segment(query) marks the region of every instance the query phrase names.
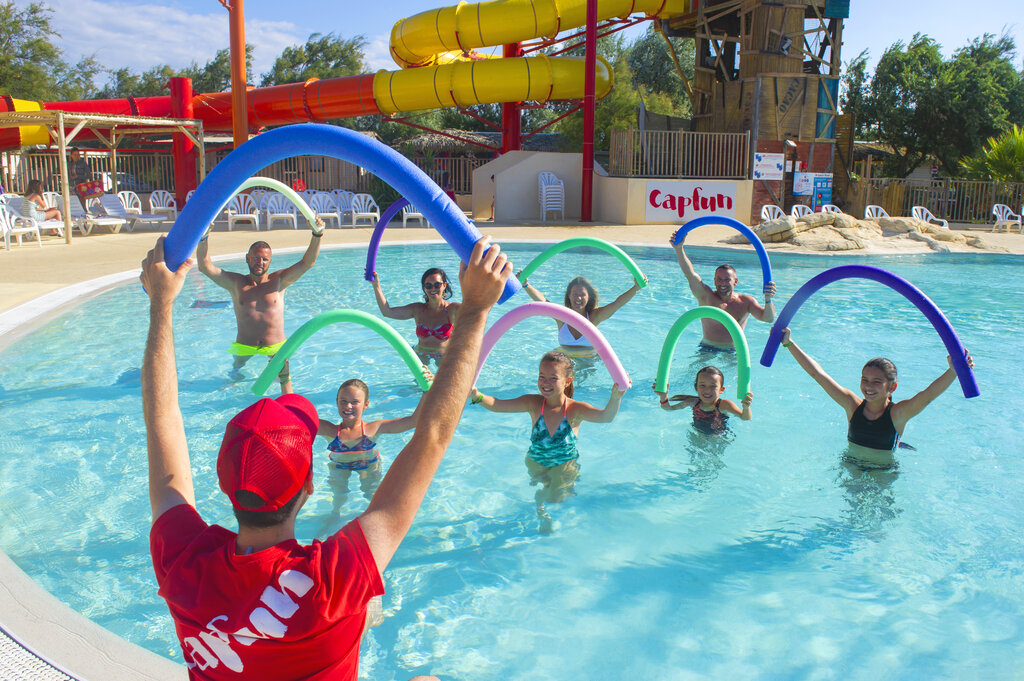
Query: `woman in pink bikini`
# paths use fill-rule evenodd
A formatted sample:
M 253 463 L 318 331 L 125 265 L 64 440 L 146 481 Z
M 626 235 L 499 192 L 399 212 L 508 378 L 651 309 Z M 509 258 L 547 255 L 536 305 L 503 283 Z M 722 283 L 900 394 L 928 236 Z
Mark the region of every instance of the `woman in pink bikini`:
M 415 350 L 425 364 L 431 359 L 439 363 L 446 349 L 453 327 L 456 322 L 460 303 L 447 301 L 453 296 L 447 274 L 441 268 L 430 268 L 421 276 L 421 286 L 425 302 L 416 302 L 396 307 L 390 306 L 381 288 L 379 276 L 375 271 L 373 285 L 377 304 L 383 316 L 392 319 L 415 319 L 417 343 Z

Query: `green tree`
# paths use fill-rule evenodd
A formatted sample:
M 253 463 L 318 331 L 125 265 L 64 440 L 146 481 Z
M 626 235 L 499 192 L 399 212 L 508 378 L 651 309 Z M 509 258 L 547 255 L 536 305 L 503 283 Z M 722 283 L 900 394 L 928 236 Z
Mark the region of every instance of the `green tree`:
M 193 91 L 197 93 L 214 93 L 230 90 L 231 82 L 230 48 L 225 48 L 218 51 L 214 57 L 200 68 L 195 61 L 180 72 L 179 76 L 192 78 L 193 83 Z M 255 80 L 252 71 L 253 48 L 251 44 L 246 44 L 246 67 L 247 81 L 251 83 Z
M 332 35 L 315 33 L 310 35 L 305 44 L 287 47 L 276 60 L 271 70 L 263 76 L 262 82 L 263 86 L 300 82 L 313 77 L 323 79 L 362 74 L 368 70 L 365 60 L 364 49 L 366 45 L 366 39 L 362 34 L 347 40 Z
M 961 164 L 967 175 L 973 179 L 990 180 L 1020 183 L 1024 182 L 1024 130 L 1014 124 L 1011 129 L 997 138 L 992 137 L 988 139 L 986 148 L 978 155 L 964 159 Z
M 694 43 L 693 39 L 670 38 L 650 27 L 647 32 L 635 40 L 629 47 L 626 59 L 631 75 L 631 81 L 638 87 L 649 93 L 666 95 L 672 104 L 672 109 L 687 115 L 692 114 L 691 97 L 687 83 L 692 83 L 694 75 Z
M 885 51 L 879 61 L 872 79 L 865 112 L 877 139 L 887 143 L 892 147 L 893 155 L 887 163 L 887 174 L 905 177 L 924 160 L 930 150 L 930 143 L 934 137 L 930 132 L 933 120 L 933 110 L 936 100 L 933 94 L 943 62 L 937 42 L 918 32 L 907 46 L 899 40 Z
M 867 63 L 869 56 L 868 50 L 864 50 L 857 57 L 846 63 L 841 83 L 840 109 L 844 114 L 848 113 L 852 115 L 854 123 L 854 137 L 864 138 L 869 121 L 866 110 L 869 91 L 869 78 L 867 74 Z

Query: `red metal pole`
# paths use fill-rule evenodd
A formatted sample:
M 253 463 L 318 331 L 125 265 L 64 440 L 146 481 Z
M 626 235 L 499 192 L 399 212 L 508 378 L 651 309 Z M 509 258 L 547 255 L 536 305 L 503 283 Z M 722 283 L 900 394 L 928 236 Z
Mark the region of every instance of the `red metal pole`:
M 521 102 L 507 102 L 502 104 L 502 142 L 501 153 L 521 149 Z M 503 56 L 506 58 L 521 57 L 523 53 L 520 43 L 512 43 L 503 46 Z
M 172 153 L 174 169 L 175 195 L 178 208 L 183 207 L 188 191 L 196 188 L 196 176 L 197 154 L 194 143 L 184 134 L 177 132 L 172 135 Z M 176 78 L 171 79 L 169 83 L 171 116 L 180 119 L 194 119 L 192 82 L 190 78 Z
M 232 0 L 229 7 L 230 39 L 230 51 L 233 143 L 236 148 L 248 140 L 248 134 L 246 84 L 246 58 L 244 24 L 244 5 L 243 0 Z
M 593 169 L 594 155 L 596 69 L 596 46 L 597 0 L 587 0 L 587 15 L 585 49 L 584 129 L 582 170 L 581 175 L 581 222 L 592 222 Z

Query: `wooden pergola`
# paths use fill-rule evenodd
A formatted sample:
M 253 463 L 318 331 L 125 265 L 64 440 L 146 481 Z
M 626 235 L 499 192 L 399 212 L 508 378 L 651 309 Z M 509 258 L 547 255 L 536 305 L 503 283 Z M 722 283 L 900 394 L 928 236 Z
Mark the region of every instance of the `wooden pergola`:
M 69 245 L 72 240 L 72 225 L 70 217 L 70 192 L 67 162 L 67 146 L 84 130 L 88 130 L 111 151 L 111 168 L 116 168 L 116 155 L 118 147 L 127 137 L 154 134 L 182 133 L 199 149 L 199 182 L 205 178 L 205 143 L 202 121 L 192 119 L 181 119 L 39 110 L 35 111 L 11 112 L 0 113 L 0 129 L 30 126 L 45 127 L 51 139 L 57 143 L 59 162 L 65 240 Z M 117 172 L 112 173 L 113 191 L 117 192 Z

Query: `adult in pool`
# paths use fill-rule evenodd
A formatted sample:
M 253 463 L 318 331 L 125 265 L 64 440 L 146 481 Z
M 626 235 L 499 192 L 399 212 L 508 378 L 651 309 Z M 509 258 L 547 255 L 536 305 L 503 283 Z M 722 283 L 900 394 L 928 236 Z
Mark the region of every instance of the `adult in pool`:
M 951 358 L 946 356 L 950 367 L 927 387 L 912 397 L 896 402 L 891 399 L 897 387 L 897 369 L 889 359 L 878 357 L 867 362 L 861 372 L 860 395 L 840 385 L 792 340 L 791 329 L 785 328 L 782 335 L 782 345 L 787 348 L 799 364 L 845 412 L 849 422 L 847 438 L 853 447 L 851 455 L 866 462 L 881 465 L 891 465 L 891 455 L 898 445 L 908 421 L 922 411 L 951 385 L 956 377 Z M 965 356 L 968 366 L 973 368 L 973 360 L 965 349 Z
M 573 362 L 566 354 L 552 350 L 542 357 L 539 368 L 538 381 L 539 394 L 530 394 L 510 399 L 500 399 L 482 393 L 474 386 L 471 401 L 490 411 L 508 413 L 529 412 L 533 426 L 525 462 L 532 484 L 542 484 L 535 496 L 543 529 L 550 529 L 550 520 L 545 511 L 545 502 L 557 503 L 572 495 L 579 472 L 577 442 L 578 429 L 583 421 L 607 423 L 613 420 L 619 408 L 623 392 L 617 384 L 613 385 L 608 403 L 603 409 L 572 399 L 574 375 Z
M 266 241 L 256 241 L 250 247 L 246 256 L 248 275 L 226 271 L 215 265 L 209 253 L 208 232 L 200 241 L 196 250 L 199 270 L 213 281 L 231 294 L 237 326 L 236 341 L 227 349 L 234 357 L 232 373 L 237 376 L 241 367 L 255 355 L 273 356 L 285 342 L 284 322 L 284 290 L 312 268 L 317 259 L 324 227 L 323 221 L 319 217 L 311 227 L 312 235 L 308 246 L 301 260 L 282 270 L 271 272 L 272 250 Z M 292 392 L 288 362 L 286 361 L 279 375 L 282 394 Z
M 709 287 L 696 272 L 684 249 L 683 240 L 674 244 L 675 232 L 669 240 L 675 250 L 677 261 L 688 283 L 692 294 L 700 305 L 719 308 L 730 314 L 743 329 L 749 315 L 762 322 L 771 323 L 775 317 L 775 311 L 772 299 L 776 293 L 775 282 L 770 282 L 763 288 L 764 302 L 763 307 L 752 295 L 736 293 L 735 288 L 738 278 L 735 268 L 728 264 L 719 265 L 715 271 L 714 288 Z M 698 347 L 701 352 L 713 353 L 721 351 L 734 352 L 733 340 L 727 329 L 720 323 L 711 319 L 702 318 L 703 338 Z
M 440 268 L 430 268 L 421 275 L 421 286 L 424 302 L 415 302 L 396 307 L 390 306 L 381 287 L 379 275 L 374 271 L 373 287 L 377 304 L 382 315 L 392 319 L 414 319 L 416 323 L 417 353 L 425 363 L 432 359 L 439 363 L 446 350 L 459 313 L 460 303 L 448 301 L 452 296 L 451 286 L 444 270 Z
M 453 332 L 446 361 L 422 401 L 422 410 L 431 417 L 420 419 L 409 443 L 398 453 L 365 512 L 327 539 L 302 546 L 294 537 L 297 514 L 312 492 L 312 447 L 320 422 L 314 406 L 296 393 L 258 401 L 230 419 L 216 463 L 220 487 L 230 499 L 239 524 L 237 533 L 206 523 L 197 512 L 186 433 L 179 403 L 172 312 L 192 261 L 187 260 L 173 273 L 164 264 L 163 237 L 143 262 L 141 280 L 150 299 L 150 321 L 142 372 L 143 408 L 147 432 L 150 498 L 153 518 L 149 541 L 160 595 L 167 601 L 186 662 L 193 679 L 267 681 L 317 678 L 355 681 L 358 675 L 359 641 L 365 626 L 367 602 L 383 593 L 383 573 L 407 533 L 449 445 L 472 384 L 488 313 L 500 296 L 513 267 L 486 236 L 477 242 L 460 278 L 465 294 L 459 328 Z
M 597 289 L 585 277 L 576 277 L 567 284 L 564 296 L 564 305 L 583 316 L 596 326 L 609 318 L 632 298 L 642 287 L 637 283 L 618 296 L 615 300 L 605 306 L 598 306 L 599 296 Z M 591 357 L 597 354 L 591 343 L 581 332 L 560 320 L 555 320 L 558 328 L 558 339 L 562 352 L 573 357 Z M 529 296 L 536 301 L 547 302 L 544 294 L 524 280 L 520 281 Z

